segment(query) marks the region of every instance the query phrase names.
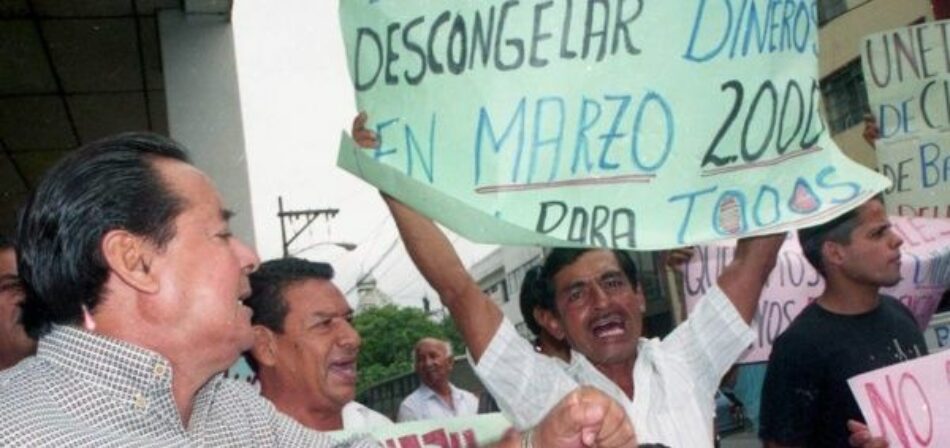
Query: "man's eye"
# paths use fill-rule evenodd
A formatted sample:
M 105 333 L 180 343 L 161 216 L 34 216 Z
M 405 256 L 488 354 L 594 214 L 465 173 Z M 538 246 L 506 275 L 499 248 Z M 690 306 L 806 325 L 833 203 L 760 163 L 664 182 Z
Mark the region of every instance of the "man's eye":
M 583 289 L 581 288 L 576 288 L 569 291 L 568 298 L 569 301 L 576 301 L 582 299 L 584 294 L 583 293 Z

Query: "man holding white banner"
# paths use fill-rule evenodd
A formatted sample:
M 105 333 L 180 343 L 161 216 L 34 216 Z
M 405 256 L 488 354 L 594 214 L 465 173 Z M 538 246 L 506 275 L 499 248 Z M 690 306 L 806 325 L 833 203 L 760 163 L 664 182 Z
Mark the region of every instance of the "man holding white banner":
M 520 336 L 495 303 L 483 293 L 465 269 L 447 238 L 431 221 L 395 199 L 384 195 L 410 257 L 447 307 L 465 339 L 478 374 L 517 429 L 534 426 L 560 399 L 582 385 L 590 385 L 607 393 L 625 408 L 642 442 L 684 447 L 712 446 L 714 409 L 713 396 L 722 376 L 754 339 L 749 323 L 754 316 L 763 284 L 771 271 L 784 238 L 782 234 L 740 240 L 734 260 L 718 279 L 718 286 L 709 292 L 688 320 L 663 341 L 640 339 L 645 300 L 636 278 L 636 266 L 623 251 L 584 249 L 555 249 L 546 260 L 541 277 L 546 281 L 546 295 L 554 298 L 554 309 L 544 312 L 540 323 L 556 337 L 568 340 L 574 350 L 569 367 L 535 352 L 530 343 Z M 360 147 L 376 147 L 376 135 L 364 127 L 365 114 L 354 120 L 353 135 Z
M 806 307 L 774 344 L 763 389 L 760 436 L 769 447 L 790 446 L 846 446 L 870 441 L 861 413 L 847 385 L 847 379 L 855 375 L 926 354 L 927 350 L 914 317 L 909 310 L 893 298 L 879 294 L 880 288 L 896 285 L 900 279 L 900 247 L 904 240 L 892 230 L 880 198 L 876 197 L 857 208 L 825 224 L 798 231 L 804 256 L 825 279 L 825 289 L 812 304 Z

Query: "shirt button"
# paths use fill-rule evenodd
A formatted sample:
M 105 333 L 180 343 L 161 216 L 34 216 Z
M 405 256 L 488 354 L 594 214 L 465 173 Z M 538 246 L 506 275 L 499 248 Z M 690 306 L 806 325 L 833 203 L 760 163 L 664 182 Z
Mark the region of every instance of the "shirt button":
M 133 405 L 136 409 L 140 410 L 144 410 L 147 405 L 147 400 L 142 393 L 138 392 L 133 395 L 134 401 Z
M 159 363 L 154 366 L 153 372 L 156 378 L 161 378 L 166 374 L 167 370 L 166 366 L 162 363 Z

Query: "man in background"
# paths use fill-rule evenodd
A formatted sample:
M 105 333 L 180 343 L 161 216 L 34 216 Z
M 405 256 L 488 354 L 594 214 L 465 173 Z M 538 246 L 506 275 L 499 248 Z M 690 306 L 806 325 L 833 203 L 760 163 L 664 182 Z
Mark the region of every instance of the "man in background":
M 17 271 L 15 250 L 12 241 L 0 233 L 0 372 L 15 365 L 21 360 L 33 354 L 36 349 L 36 341 L 28 337 L 22 325 L 21 318 L 21 306 L 24 296 L 24 291 Z
M 759 435 L 768 447 L 803 446 L 844 446 L 874 443 L 863 424 L 864 420 L 846 380 L 856 375 L 924 355 L 927 351 L 923 338 L 910 311 L 893 298 L 881 295 L 880 288 L 895 285 L 900 279 L 900 247 L 903 241 L 892 229 L 880 197 L 875 197 L 858 207 L 825 224 L 800 230 L 798 236 L 805 257 L 825 280 L 825 289 L 815 301 L 806 307 L 776 340 L 771 352 L 763 388 Z
M 422 384 L 403 401 L 399 408 L 397 420 L 400 422 L 477 415 L 479 400 L 471 393 L 453 385 L 449 380 L 454 364 L 450 342 L 434 338 L 422 338 L 414 345 L 413 356 L 415 371 Z
M 363 430 L 393 423 L 385 416 L 354 401 L 356 392 L 357 362 L 361 339 L 351 324 L 353 313 L 339 289 L 331 282 L 334 272 L 331 265 L 294 258 L 282 258 L 266 262 L 250 276 L 252 293 L 246 303 L 253 311 L 254 346 L 244 356 L 257 375 L 263 396 L 269 400 L 280 410 L 308 428 L 324 431 L 344 429 Z

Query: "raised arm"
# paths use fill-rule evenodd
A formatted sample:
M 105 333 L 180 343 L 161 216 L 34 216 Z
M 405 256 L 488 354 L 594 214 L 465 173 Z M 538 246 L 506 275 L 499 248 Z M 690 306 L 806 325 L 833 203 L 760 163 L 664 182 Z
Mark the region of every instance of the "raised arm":
M 775 266 L 779 250 L 785 239 L 785 233 L 780 234 L 746 238 L 740 239 L 736 247 L 735 255 L 732 261 L 723 271 L 718 280 L 719 286 L 736 308 L 746 322 L 750 323 L 755 315 L 759 299 L 768 276 Z
M 414 263 L 426 280 L 437 292 L 441 301 L 449 310 L 475 361 L 478 362 L 502 321 L 503 316 L 499 308 L 480 289 L 465 268 L 447 237 L 432 221 L 390 196 L 382 194 L 391 212 L 405 247 Z M 375 134 L 365 128 L 366 115 L 361 113 L 353 122 L 352 136 L 361 147 L 376 147 L 378 143 Z
M 407 251 L 416 266 L 428 282 L 438 293 L 441 301 L 449 310 L 471 353 L 474 360 L 478 361 L 501 323 L 503 316 L 498 307 L 481 290 L 466 270 L 450 242 L 442 231 L 431 221 L 397 200 L 385 194 L 383 196 L 391 212 Z

